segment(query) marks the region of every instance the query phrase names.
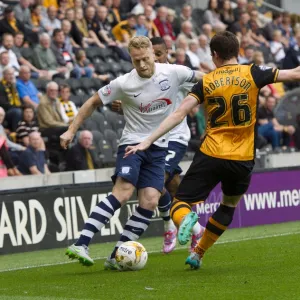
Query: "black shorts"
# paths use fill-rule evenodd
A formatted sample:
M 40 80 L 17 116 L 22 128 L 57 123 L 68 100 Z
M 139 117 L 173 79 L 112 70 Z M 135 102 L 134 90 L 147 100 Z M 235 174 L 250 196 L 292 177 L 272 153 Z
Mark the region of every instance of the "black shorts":
M 223 193 L 227 196 L 232 196 L 243 195 L 247 190 L 249 186 L 254 165 L 254 160 L 250 161 L 241 161 L 220 159 L 206 155 L 199 150 L 195 155 L 192 163 L 181 183 L 177 191 L 175 198 L 182 201 L 190 203 L 197 203 L 201 201 L 205 201 L 214 187 L 221 181 Z

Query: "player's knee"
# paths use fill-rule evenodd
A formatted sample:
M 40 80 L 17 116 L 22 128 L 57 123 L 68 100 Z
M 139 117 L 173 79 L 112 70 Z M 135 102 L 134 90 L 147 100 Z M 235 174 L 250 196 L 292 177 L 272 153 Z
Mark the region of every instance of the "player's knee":
M 134 187 L 131 183 L 124 180 L 120 178 L 118 178 L 113 188 L 112 193 L 119 201 L 122 204 L 126 203 L 131 197 L 133 193 L 134 189 Z
M 140 196 L 139 198 L 140 206 L 146 209 L 153 211 L 155 210 L 158 204 L 159 199 L 161 194 L 156 190 L 151 188 L 150 190 L 150 188 L 146 190 L 148 191 L 139 192 Z
M 223 199 L 221 203 L 227 206 L 232 207 L 236 207 L 238 204 L 243 195 L 233 196 L 229 196 L 223 195 Z

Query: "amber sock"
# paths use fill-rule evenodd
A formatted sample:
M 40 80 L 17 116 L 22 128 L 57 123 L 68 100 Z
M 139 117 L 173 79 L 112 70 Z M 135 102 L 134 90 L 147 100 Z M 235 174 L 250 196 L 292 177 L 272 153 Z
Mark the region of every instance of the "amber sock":
M 170 214 L 170 215 L 175 225 L 178 227 L 180 226 L 181 222 L 185 216 L 191 212 L 191 206 L 185 202 L 179 200 L 175 198 L 174 199 L 171 207 Z
M 217 210 L 209 219 L 206 225 L 206 228 L 202 237 L 198 244 L 194 250 L 202 258 L 205 252 L 214 244 L 227 228 L 231 223 L 234 215 L 235 207 L 231 207 L 221 204 Z

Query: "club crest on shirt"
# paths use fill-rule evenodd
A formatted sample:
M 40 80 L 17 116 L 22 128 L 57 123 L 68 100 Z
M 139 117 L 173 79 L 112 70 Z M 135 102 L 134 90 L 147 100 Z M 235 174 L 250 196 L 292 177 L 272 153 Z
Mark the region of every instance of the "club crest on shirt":
M 143 103 L 140 104 L 140 111 L 143 113 L 148 113 L 159 110 L 160 109 L 164 108 L 173 103 L 172 102 L 170 99 L 166 98 L 161 98 L 154 100 L 147 104 L 148 105 L 143 105 Z
M 129 174 L 130 172 L 131 167 L 129 166 L 123 166 L 121 170 L 121 173 L 124 174 Z
M 163 79 L 163 80 L 159 82 L 159 83 L 161 90 L 161 91 L 165 91 L 169 89 L 170 89 L 170 87 L 169 80 L 167 79 Z
M 111 93 L 111 89 L 110 85 L 107 85 L 105 86 L 100 89 L 101 93 L 105 96 L 109 96 Z

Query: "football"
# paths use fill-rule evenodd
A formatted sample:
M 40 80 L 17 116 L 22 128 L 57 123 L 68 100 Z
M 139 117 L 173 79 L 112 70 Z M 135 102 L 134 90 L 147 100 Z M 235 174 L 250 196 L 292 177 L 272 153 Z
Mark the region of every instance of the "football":
M 131 270 L 133 271 L 140 270 L 144 268 L 147 262 L 148 257 L 148 253 L 143 245 L 137 242 L 133 241 L 129 241 L 120 245 L 120 246 L 117 251 L 116 255 L 116 259 L 117 263 L 122 271 L 127 271 Z

